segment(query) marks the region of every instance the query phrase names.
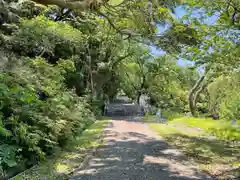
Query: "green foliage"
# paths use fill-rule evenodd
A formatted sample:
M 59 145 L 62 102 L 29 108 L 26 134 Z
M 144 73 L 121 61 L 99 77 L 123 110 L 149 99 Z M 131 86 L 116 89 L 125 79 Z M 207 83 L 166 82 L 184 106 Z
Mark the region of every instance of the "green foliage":
M 9 167 L 13 167 L 17 165 L 16 159 L 17 160 L 16 154 L 17 149 L 16 147 L 5 144 L 1 144 L 3 145 L 0 145 L 0 164 L 3 168 L 5 166 Z
M 179 118 L 183 116 L 182 114 L 175 111 L 163 110 L 162 112 L 162 116 L 168 120 L 169 121 L 173 120 L 174 119 Z
M 104 129 L 108 125 L 108 120 L 101 120 L 97 121 L 87 128 L 84 132 L 79 134 L 74 138 L 68 141 L 67 146 L 63 150 L 56 153 L 50 158 L 44 162 L 41 163 L 12 178 L 12 180 L 40 180 L 44 177 L 46 180 L 61 179 L 65 179 L 71 174 L 74 169 L 78 168 L 83 159 L 87 156 L 90 149 L 94 147 L 100 146 L 102 142 L 99 138 Z
M 83 36 L 81 32 L 69 25 L 65 23 L 57 23 L 43 16 L 38 17 L 30 20 L 26 19 L 21 21 L 18 31 L 14 33 L 9 41 L 7 46 L 22 55 L 40 56 L 46 54 L 49 56 L 53 56 L 55 53 L 56 58 L 67 58 L 73 54 L 74 49 L 80 49 L 82 40 L 81 42 Z
M 0 114 L 0 136 L 3 137 L 7 137 L 12 136 L 12 134 L 9 130 L 5 128 L 3 123 L 4 119 L 2 114 Z
M 211 111 L 219 113 L 221 117 L 227 120 L 239 120 L 240 116 L 239 111 L 239 98 L 240 96 L 238 90 L 240 86 L 239 85 L 239 73 L 234 71 L 230 73 L 229 73 L 224 76 L 219 76 L 218 79 L 217 77 L 213 83 L 209 84 L 208 88 L 209 96 L 209 106 Z
M 222 97 L 220 98 L 221 100 L 219 108 L 220 114 L 221 112 L 221 117 L 227 120 L 239 120 L 240 118 L 239 107 L 240 109 L 240 94 L 238 90 L 240 86 L 239 80 L 240 76 L 239 72 L 237 71 L 229 74 L 229 76 L 225 79 L 228 79 L 224 82 L 227 87 L 225 90 L 222 90 Z M 218 91 L 222 87 L 218 86 Z
M 176 61 L 173 57 L 165 55 L 161 57 L 156 58 L 153 62 L 149 64 L 149 72 L 147 80 L 148 84 L 148 88 L 147 91 L 152 99 L 155 101 L 156 105 L 164 109 L 179 112 L 183 112 L 187 111 L 186 107 L 187 103 L 187 95 L 189 87 L 191 86 L 193 81 L 197 76 L 197 75 L 193 73 L 190 69 L 186 68 L 182 68 L 176 65 Z
M 225 99 L 224 103 L 223 101 L 220 108 L 221 116 L 226 119 L 231 120 L 239 120 L 240 118 L 240 93 L 238 92 L 234 92 L 230 95 L 229 93 L 229 97 Z
M 193 9 L 191 10 L 196 9 L 200 7 L 203 7 L 206 11 L 205 15 L 203 12 L 203 15 L 211 16 L 215 14 L 215 13 L 219 13 L 218 23 L 224 25 L 236 25 L 240 23 L 239 15 L 239 11 L 238 9 L 240 5 L 239 1 L 237 0 L 230 0 L 232 1 L 226 0 L 212 0 L 214 1 L 206 0 L 205 1 L 199 0 L 185 0 L 185 2 Z M 236 11 L 233 10 L 237 9 L 236 10 Z
M 49 64 L 44 60 L 40 58 L 36 59 L 31 59 L 23 58 L 24 65 L 20 67 L 17 67 L 10 72 L 1 74 L 0 83 L 0 97 L 2 117 L 1 120 L 1 129 L 2 141 L 8 144 L 4 144 L 0 147 L 5 151 L 9 151 L 9 156 L 2 154 L 2 163 L 5 163 L 4 167 L 6 168 L 18 165 L 15 156 L 21 155 L 20 159 L 22 160 L 26 158 L 35 157 L 36 159 L 43 158 L 47 155 L 52 154 L 56 149 L 56 148 L 64 146 L 69 138 L 71 138 L 76 134 L 84 130 L 86 126 L 93 122 L 93 117 L 88 109 L 88 106 L 85 99 L 77 96 L 71 91 L 67 90 L 63 84 L 64 80 L 64 67 L 71 67 L 71 63 L 67 65 L 68 60 L 64 62 L 59 61 L 58 65 L 54 66 Z M 21 148 L 21 152 L 17 150 Z
M 93 114 L 100 116 L 106 100 L 113 100 L 120 90 L 133 99 L 139 100 L 140 95 L 147 94 L 151 99 L 152 104 L 162 109 L 163 115 L 170 120 L 180 116 L 189 110 L 187 98 L 188 92 L 200 76 L 196 69 L 210 69 L 207 78 L 199 88 L 205 87 L 197 100 L 197 105 L 199 112 L 215 113 L 226 120 L 239 119 L 239 75 L 239 35 L 238 30 L 240 19 L 237 0 L 230 1 L 220 0 L 201 0 L 141 1 L 114 1 L 104 2 L 104 6 L 97 4 L 89 11 L 85 12 L 73 10 L 81 5 L 62 1 L 57 2 L 62 8 L 55 6 L 46 7 L 30 1 L 23 1 L 0 0 L 0 127 L 0 149 L 1 167 L 3 171 L 8 170 L 12 166 L 26 164 L 27 168 L 66 145 L 67 141 L 86 128 L 94 119 Z M 232 139 L 237 139 L 236 131 L 230 126 L 225 126 L 218 130 L 212 129 L 216 136 Z M 200 9 L 204 18 L 218 14 L 217 25 L 208 25 L 200 18 L 196 18 L 191 15 L 192 12 Z M 184 23 L 175 16 L 173 7 L 182 3 L 189 10 L 183 18 Z M 167 52 L 165 56 L 153 57 L 150 52 L 149 44 L 154 44 Z M 186 59 L 194 61 L 193 69 L 177 66 L 177 59 L 182 56 Z M 161 24 L 168 28 L 162 33 L 156 31 Z M 211 121 L 206 121 L 206 126 Z

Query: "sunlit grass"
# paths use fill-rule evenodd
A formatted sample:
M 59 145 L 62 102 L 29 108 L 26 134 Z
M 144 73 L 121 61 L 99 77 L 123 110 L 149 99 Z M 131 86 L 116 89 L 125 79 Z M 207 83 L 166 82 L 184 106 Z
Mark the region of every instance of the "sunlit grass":
M 124 1 L 125 0 L 110 0 L 109 3 L 111 5 L 116 5 L 114 6 L 118 5 Z
M 150 128 L 154 130 L 159 133 L 160 133 L 161 136 L 166 136 L 177 133 L 180 131 L 175 128 L 168 125 L 156 123 L 151 123 L 150 125 L 149 123 Z
M 66 164 L 57 164 L 56 167 L 56 171 L 59 173 L 65 173 L 69 171 L 69 166 Z
M 99 138 L 104 129 L 108 125 L 109 120 L 101 120 L 97 121 L 93 124 L 81 134 L 74 139 L 69 142 L 65 150 L 63 150 L 55 154 L 55 156 L 26 171 L 15 177 L 11 180 L 43 180 L 41 179 L 48 180 L 64 180 L 68 179 L 68 175 L 76 168 L 80 165 L 86 155 L 87 151 L 88 150 L 94 147 L 99 146 L 103 143 L 101 141 Z
M 156 116 L 152 115 L 145 115 L 147 116 L 143 116 L 142 119 L 144 122 L 156 122 L 157 120 Z
M 167 110 L 163 110 L 162 113 L 162 115 L 161 115 L 163 118 L 168 120 L 169 121 L 170 121 L 177 118 L 183 117 L 183 114 L 180 114 L 180 113 Z M 146 114 L 142 119 L 146 122 L 153 122 L 155 121 L 156 123 L 157 119 L 156 115 L 150 114 Z
M 224 140 L 235 140 L 240 141 L 240 131 L 239 120 L 234 127 L 234 125 L 232 125 L 231 121 L 219 120 L 213 120 L 209 118 L 203 118 L 185 117 L 181 117 L 183 118 L 178 118 L 173 120 L 172 123 L 177 124 L 184 124 L 191 127 L 200 128 L 210 135 L 214 135 L 215 136 L 219 139 Z
M 153 123 L 149 123 L 149 127 L 158 133 L 158 134 L 166 139 L 172 145 L 183 152 L 190 161 L 194 161 L 199 167 L 201 169 L 205 171 L 214 176 L 221 178 L 237 177 L 239 175 L 240 161 L 239 159 L 240 155 L 240 141 L 239 143 L 240 132 L 237 128 L 232 126 L 230 122 L 223 121 L 219 120 L 214 120 L 207 118 L 182 117 L 180 118 L 174 119 L 167 124 Z
M 226 123 L 226 121 L 213 120 L 210 118 L 202 118 L 186 117 L 180 117 L 182 118 L 177 118 L 173 120 L 173 123 L 183 123 L 189 126 L 194 127 L 199 127 L 205 130 L 207 130 L 213 128 L 226 126 L 229 123 Z

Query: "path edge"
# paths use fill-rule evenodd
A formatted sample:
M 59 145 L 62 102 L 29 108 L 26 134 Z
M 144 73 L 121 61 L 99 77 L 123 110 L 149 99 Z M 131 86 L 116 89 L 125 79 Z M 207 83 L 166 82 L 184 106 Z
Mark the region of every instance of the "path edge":
M 78 167 L 74 168 L 71 172 L 67 174 L 67 176 L 66 180 L 71 180 L 72 176 L 76 173 L 75 172 L 81 169 L 87 168 L 85 167 L 87 166 L 89 161 L 97 151 L 102 145 L 100 145 L 95 147 L 94 147 L 88 150 L 87 149 L 86 155 L 83 159 L 83 160 Z M 109 121 L 104 129 L 97 138 L 98 139 L 97 142 L 101 144 L 102 143 L 104 142 L 104 137 L 106 133 L 106 130 L 110 125 L 112 121 L 113 120 L 109 120 Z

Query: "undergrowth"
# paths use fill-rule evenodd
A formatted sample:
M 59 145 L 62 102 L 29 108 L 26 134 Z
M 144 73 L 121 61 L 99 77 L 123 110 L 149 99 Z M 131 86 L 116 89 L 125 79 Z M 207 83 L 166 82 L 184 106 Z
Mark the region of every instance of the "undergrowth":
M 77 136 L 68 142 L 67 147 L 62 150 L 58 152 L 53 156 L 47 160 L 22 173 L 11 179 L 12 180 L 43 180 L 41 179 L 48 180 L 66 180 L 73 171 L 80 166 L 84 158 L 88 154 L 90 149 L 101 145 L 101 141 L 100 136 L 104 129 L 108 125 L 108 120 L 99 120 L 93 124 L 82 133 Z

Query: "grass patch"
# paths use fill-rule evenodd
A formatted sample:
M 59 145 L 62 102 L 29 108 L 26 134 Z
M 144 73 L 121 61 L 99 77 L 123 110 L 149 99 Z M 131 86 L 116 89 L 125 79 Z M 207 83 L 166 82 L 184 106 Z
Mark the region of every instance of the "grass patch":
M 227 126 L 225 125 L 230 124 L 225 121 L 213 120 L 210 118 L 203 118 L 188 117 L 184 117 L 180 118 L 177 118 L 172 121 L 175 123 L 183 123 L 191 127 L 199 127 L 205 130 L 207 130 L 217 127 Z
M 163 110 L 162 115 L 162 116 L 168 120 L 169 121 L 173 120 L 173 119 L 182 117 L 183 115 L 183 114 L 169 110 Z
M 234 125 L 232 125 L 231 121 L 219 120 L 213 120 L 209 118 L 203 118 L 185 117 L 181 117 L 183 118 L 178 118 L 173 120 L 172 123 L 179 124 L 184 124 L 190 127 L 195 127 L 203 129 L 207 133 L 210 135 L 216 136 L 218 139 L 230 141 L 240 141 L 240 128 L 239 121 Z
M 156 116 L 154 115 L 146 115 L 142 117 L 141 117 L 144 122 L 156 122 L 157 120 Z
M 197 136 L 203 134 L 202 131 L 197 131 L 199 130 L 189 128 L 182 126 L 183 127 L 176 126 L 172 123 L 166 124 L 155 123 L 151 123 L 150 122 L 149 127 L 152 129 L 157 132 L 162 136 L 166 137 L 180 133 L 181 134 L 186 135 Z M 184 130 L 183 132 L 181 128 L 185 129 Z
M 102 132 L 107 125 L 109 121 L 107 120 L 99 120 L 93 124 L 81 134 L 69 142 L 67 147 L 60 152 L 56 153 L 54 157 L 48 160 L 43 162 L 36 166 L 12 178 L 11 180 L 43 180 L 41 179 L 48 180 L 66 180 L 73 170 L 79 166 L 84 158 L 87 154 L 89 150 L 97 146 L 100 146 L 101 144 L 99 137 Z
M 231 122 L 221 121 L 215 121 L 211 119 L 201 119 L 189 117 L 184 117 L 175 119 L 167 124 L 149 123 L 149 127 L 155 131 L 160 135 L 166 138 L 170 144 L 181 150 L 185 154 L 189 161 L 196 162 L 199 168 L 220 179 L 230 179 L 239 178 L 240 166 L 240 144 L 239 140 L 240 132 L 236 127 L 232 127 Z
M 174 120 L 172 119 L 183 117 L 183 115 L 179 113 L 173 111 L 167 110 L 163 110 L 162 112 L 162 116 L 163 118 L 168 120 L 169 121 Z M 142 118 L 144 122 L 156 122 L 157 120 L 157 119 L 156 115 L 150 114 L 145 115 L 143 118 Z

